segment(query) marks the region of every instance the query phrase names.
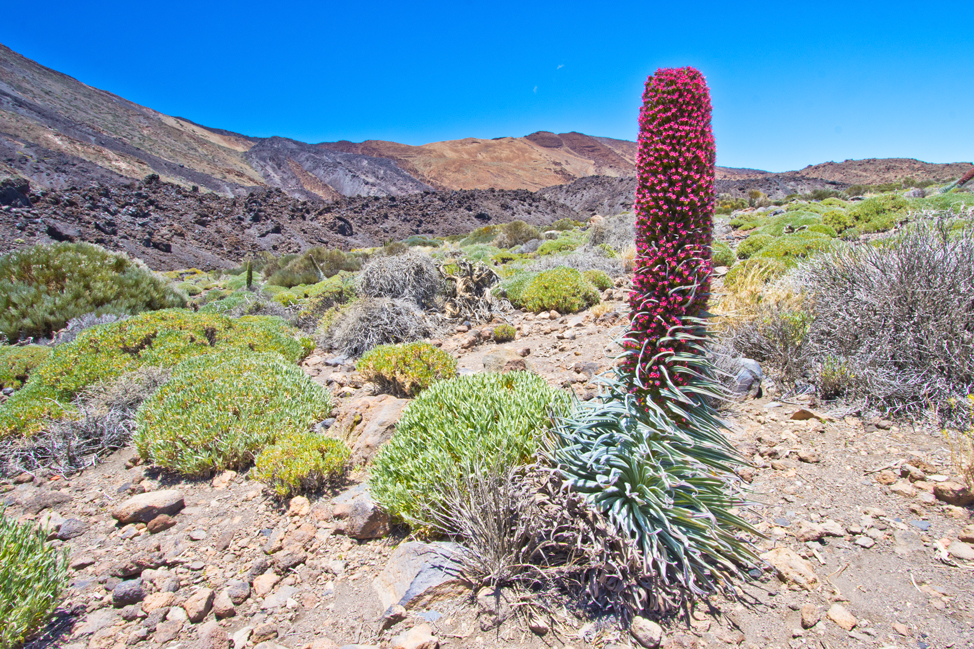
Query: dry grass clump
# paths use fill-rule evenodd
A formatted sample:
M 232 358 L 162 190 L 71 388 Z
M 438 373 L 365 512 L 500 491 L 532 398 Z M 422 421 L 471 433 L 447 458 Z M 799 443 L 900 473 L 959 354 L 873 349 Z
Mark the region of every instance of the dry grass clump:
M 621 251 L 635 243 L 635 217 L 633 213 L 628 212 L 612 216 L 606 217 L 592 225 L 589 230 L 590 236 L 589 245 L 594 247 L 604 243 L 617 251 Z
M 326 339 L 339 353 L 348 357 L 357 357 L 380 345 L 415 341 L 430 335 L 431 328 L 424 314 L 413 301 L 406 299 L 393 299 L 385 297 L 361 298 L 344 310 L 329 330 Z
M 625 259 L 618 256 L 612 257 L 607 257 L 604 250 L 597 247 L 584 247 L 565 255 L 550 255 L 541 257 L 533 261 L 524 268 L 531 272 L 539 272 L 561 267 L 571 268 L 581 272 L 590 271 L 600 271 L 614 277 L 624 274 L 625 270 Z
M 411 251 L 393 256 L 385 256 L 374 259 L 363 268 L 358 279 L 357 293 L 362 296 L 376 298 L 409 299 L 423 309 L 433 306 L 435 297 L 442 290 L 443 282 L 434 260 L 427 254 Z

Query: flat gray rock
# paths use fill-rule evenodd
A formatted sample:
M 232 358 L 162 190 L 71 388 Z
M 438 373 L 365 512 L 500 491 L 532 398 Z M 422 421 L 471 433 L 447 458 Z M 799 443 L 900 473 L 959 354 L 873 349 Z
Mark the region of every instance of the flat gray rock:
M 452 558 L 458 548 L 455 544 L 438 542 L 430 544 L 419 542 L 409 542 L 400 545 L 391 555 L 384 570 L 373 580 L 372 586 L 385 610 L 397 604 L 408 610 L 423 608 L 440 600 L 460 596 L 468 590 L 460 577 L 458 563 Z

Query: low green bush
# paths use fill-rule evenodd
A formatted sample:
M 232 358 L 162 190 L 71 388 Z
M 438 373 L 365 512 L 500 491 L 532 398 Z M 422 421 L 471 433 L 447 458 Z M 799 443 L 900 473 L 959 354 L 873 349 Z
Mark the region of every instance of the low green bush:
M 855 204 L 848 210 L 848 214 L 851 218 L 854 226 L 866 233 L 883 232 L 891 229 L 906 217 L 910 204 L 905 198 L 893 194 L 889 194 L 867 199 Z M 833 223 L 827 223 L 834 227 Z
M 331 412 L 331 396 L 299 368 L 278 354 L 233 349 L 217 354 L 190 358 L 176 365 L 169 381 L 141 405 L 136 415 L 135 445 L 141 457 L 161 467 L 191 476 L 206 475 L 225 469 L 238 469 L 248 466 L 265 447 L 289 435 L 304 433 Z
M 500 289 L 503 295 L 514 305 L 519 307 L 522 305 L 521 296 L 527 285 L 539 274 L 535 272 L 519 272 L 504 280 L 500 285 Z
M 430 247 L 434 248 L 442 245 L 442 242 L 424 235 L 412 235 L 401 242 L 409 247 Z
M 728 222 L 730 226 L 736 229 L 748 230 L 758 226 L 761 220 L 767 214 L 763 213 L 748 212 L 740 214 Z
M 514 326 L 504 323 L 495 327 L 492 333 L 495 342 L 500 343 L 508 342 L 514 340 L 516 336 L 516 330 Z
M 184 282 L 177 285 L 176 288 L 184 293 L 189 297 L 193 297 L 201 294 L 203 291 L 199 286 L 193 283 L 188 282 Z
M 816 223 L 807 227 L 807 231 L 823 234 L 831 238 L 838 238 L 838 233 L 834 228 L 824 223 Z
M 574 313 L 589 308 L 600 301 L 599 294 L 577 269 L 563 267 L 553 269 L 541 272 L 526 285 L 520 295 L 520 307 L 536 313 L 553 310 L 561 313 Z
M 493 241 L 500 233 L 500 227 L 496 225 L 488 225 L 474 230 L 459 242 L 461 248 L 482 244 L 487 244 Z
M 345 473 L 351 453 L 344 441 L 313 433 L 300 433 L 290 432 L 277 438 L 276 442 L 264 448 L 257 458 L 251 477 L 267 484 L 280 497 L 285 498 L 299 493 L 318 491 L 327 485 L 336 483 Z
M 381 390 L 402 397 L 414 397 L 437 380 L 453 378 L 456 374 L 456 360 L 449 354 L 424 341 L 400 344 L 379 346 L 365 353 L 357 362 L 356 368 L 367 380 L 372 382 Z
M 0 438 L 14 434 L 29 435 L 43 426 L 43 418 L 61 418 L 73 397 L 84 388 L 98 382 L 115 378 L 144 366 L 172 367 L 185 359 L 233 347 L 260 352 L 275 352 L 293 363 L 308 355 L 315 344 L 311 339 L 299 335 L 281 319 L 267 316 L 249 316 L 233 319 L 217 314 L 194 313 L 186 310 L 163 310 L 140 314 L 129 319 L 85 330 L 74 341 L 56 347 L 47 361 L 36 368 L 25 385 L 0 407 Z
M 246 291 L 236 291 L 217 301 L 207 303 L 199 309 L 199 313 L 225 314 L 255 301 L 256 295 Z
M 541 244 L 536 252 L 540 256 L 544 256 L 561 253 L 574 251 L 579 247 L 580 243 L 576 240 L 572 238 L 557 238 L 559 239 L 545 241 Z
M 503 252 L 498 248 L 489 244 L 473 244 L 460 248 L 464 256 L 471 261 L 486 261 Z
M 583 223 L 567 218 L 563 218 L 557 220 L 547 227 L 547 230 L 560 231 L 568 231 L 573 230 L 583 225 Z
M 712 262 L 715 267 L 719 266 L 730 267 L 736 262 L 736 257 L 733 250 L 725 243 L 721 241 L 714 241 L 712 248 Z
M 507 223 L 501 226 L 501 235 L 495 240 L 494 244 L 502 248 L 509 248 L 521 245 L 531 240 L 539 238 L 541 236 L 538 229 L 521 220 L 516 220 Z
M 769 235 L 773 237 L 778 237 L 798 231 L 822 222 L 822 218 L 819 214 L 809 211 L 796 211 L 768 218 L 759 226 L 759 232 Z
M 165 279 L 125 256 L 111 253 L 98 246 L 82 243 L 58 243 L 51 245 L 40 245 L 8 253 L 0 257 L 0 332 L 11 342 L 30 337 L 49 337 L 64 326 L 72 318 L 90 313 L 100 315 L 105 313 L 130 314 L 185 305 L 185 300 Z
M 738 259 L 744 260 L 748 259 L 760 251 L 774 240 L 774 237 L 761 233 L 756 233 L 749 236 L 738 244 L 736 251 L 736 255 Z
M 614 283 L 607 273 L 600 270 L 590 269 L 582 272 L 582 276 L 595 288 L 600 291 L 603 291 L 614 287 Z
M 68 553 L 66 548 L 59 549 L 46 542 L 46 534 L 31 523 L 19 523 L 8 517 L 0 509 L 0 649 L 19 647 L 45 624 L 58 605 L 61 593 L 67 587 Z
M 542 377 L 527 372 L 514 372 L 506 374 L 480 373 L 436 383 L 422 393 L 402 412 L 394 438 L 380 449 L 372 468 L 370 486 L 373 497 L 389 513 L 416 528 L 431 527 L 443 512 L 447 488 L 461 484 L 461 479 L 478 465 L 496 470 L 531 462 L 537 453 L 541 437 L 552 426 L 552 419 L 565 411 L 568 400 L 564 393 L 549 386 Z
M 831 245 L 832 239 L 824 234 L 805 230 L 792 234 L 776 238 L 770 243 L 753 256 L 756 258 L 770 258 L 781 262 L 786 266 L 794 265 L 799 259 L 805 259 L 814 254 L 823 251 Z
M 0 345 L 0 388 L 11 388 L 18 389 L 26 382 L 31 372 L 48 358 L 51 352 L 51 347 L 39 345 L 16 346 Z

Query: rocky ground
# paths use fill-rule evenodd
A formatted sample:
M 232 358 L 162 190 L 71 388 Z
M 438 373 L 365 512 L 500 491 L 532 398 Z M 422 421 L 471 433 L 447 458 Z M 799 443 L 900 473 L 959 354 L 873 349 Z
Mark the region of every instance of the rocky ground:
M 279 503 L 245 474 L 228 472 L 200 482 L 175 478 L 136 463 L 133 449 L 122 450 L 94 468 L 68 478 L 24 475 L 1 487 L 9 516 L 42 521 L 58 544 L 70 550 L 71 586 L 47 637 L 32 645 L 81 648 L 164 647 L 248 648 L 409 647 L 615 647 L 661 645 L 672 649 L 736 647 L 755 649 L 871 647 L 932 649 L 974 647 L 974 530 L 970 496 L 953 475 L 949 451 L 939 433 L 896 422 L 830 416 L 812 401 L 778 402 L 767 396 L 734 404 L 728 411 L 731 439 L 755 464 L 743 473 L 754 503 L 744 514 L 767 536 L 756 545 L 767 565 L 739 586 L 739 600 L 716 598 L 697 607 L 691 618 L 634 625 L 637 638 L 605 621 L 580 618 L 565 610 L 544 619 L 512 613 L 508 594 L 471 593 L 452 575 L 443 544 L 424 544 L 392 528 L 363 488 L 367 469 L 355 469 L 348 483 L 334 492 Z M 500 346 L 481 333 L 486 328 L 461 326 L 438 342 L 457 356 L 461 372 L 529 368 L 589 399 L 595 392 L 594 375 L 609 368 L 626 312 L 623 289 L 610 289 L 606 315 L 538 316 L 514 312 L 504 317 L 519 328 L 518 339 Z M 364 463 L 390 435 L 406 400 L 374 394 L 350 364 L 320 349 L 303 363 L 308 374 L 336 394 L 335 426 L 346 433 L 357 463 Z

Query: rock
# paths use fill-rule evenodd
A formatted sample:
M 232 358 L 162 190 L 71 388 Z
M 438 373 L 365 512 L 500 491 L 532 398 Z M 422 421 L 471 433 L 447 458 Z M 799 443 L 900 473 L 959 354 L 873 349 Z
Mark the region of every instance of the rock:
M 275 571 L 282 574 L 304 563 L 307 558 L 307 553 L 299 547 L 291 547 L 274 555 L 274 563 Z
M 74 631 L 74 636 L 81 637 L 93 634 L 103 629 L 111 627 L 115 624 L 119 617 L 118 613 L 109 608 L 102 608 L 91 613 L 84 618 L 84 623 Z
M 237 475 L 237 472 L 230 470 L 226 470 L 213 478 L 211 485 L 215 490 L 225 490 Z
M 145 596 L 141 579 L 137 579 L 119 582 L 112 591 L 112 604 L 117 608 L 132 605 L 141 602 Z
M 543 638 L 550 630 L 550 625 L 540 618 L 534 617 L 529 621 L 528 626 L 529 630 L 536 635 Z
M 274 639 L 278 636 L 278 630 L 276 625 L 272 623 L 262 623 L 264 624 L 259 624 L 254 628 L 250 638 L 251 643 L 256 644 Z
M 951 505 L 962 507 L 966 507 L 974 503 L 974 493 L 964 485 L 952 481 L 940 482 L 934 486 L 934 494 L 936 498 Z
M 145 613 L 149 614 L 157 610 L 170 607 L 175 599 L 174 593 L 162 591 L 147 595 L 142 602 L 142 609 Z
M 266 597 L 260 608 L 268 610 L 272 610 L 280 608 L 288 604 L 288 600 L 297 592 L 297 587 L 284 585 L 278 591 Z
M 851 631 L 858 624 L 858 620 L 844 607 L 840 604 L 834 603 L 829 609 L 827 613 L 828 618 L 847 631 Z
M 338 521 L 335 530 L 341 532 L 352 538 L 363 540 L 367 539 L 380 538 L 389 532 L 389 517 L 374 501 L 369 493 L 367 483 L 363 483 L 337 497 L 333 501 L 332 517 Z
M 379 625 L 380 631 L 385 631 L 407 618 L 408 614 L 404 607 L 397 604 L 392 606 L 384 612 L 379 621 Z
M 830 519 L 823 522 L 820 526 L 826 536 L 841 537 L 845 536 L 845 530 L 840 524 Z
M 45 223 L 46 227 L 46 234 L 51 238 L 59 242 L 73 242 L 82 236 L 82 232 L 78 227 L 53 219 L 47 219 Z
M 182 493 L 176 490 L 160 490 L 137 495 L 130 498 L 119 505 L 112 511 L 112 516 L 122 525 L 139 522 L 148 523 L 161 514 L 174 515 L 184 508 L 184 498 Z
M 966 561 L 970 561 L 974 560 L 974 547 L 964 542 L 958 540 L 951 543 L 947 549 L 949 554 L 955 558 Z
M 254 592 L 258 597 L 263 597 L 270 593 L 281 578 L 276 574 L 272 573 L 268 573 L 256 577 L 253 582 Z
M 905 624 L 895 622 L 891 624 L 893 630 L 901 636 L 906 637 L 910 636 L 910 629 Z
M 916 489 L 907 479 L 900 479 L 890 486 L 890 490 L 891 492 L 901 496 L 911 498 L 916 496 Z
M 897 477 L 892 471 L 888 470 L 884 470 L 879 472 L 874 475 L 874 479 L 880 484 L 887 486 L 892 485 L 897 481 Z
M 744 358 L 729 359 L 729 366 L 724 370 L 735 377 L 735 381 L 730 387 L 731 391 L 739 397 L 758 398 L 762 393 L 762 383 L 764 376 L 760 364 L 755 360 Z
M 818 463 L 822 461 L 819 455 L 813 451 L 804 449 L 798 451 L 797 456 L 800 461 L 806 463 Z
M 384 569 L 372 582 L 372 586 L 385 610 L 397 603 L 408 610 L 425 607 L 434 602 L 459 596 L 466 592 L 466 587 L 458 574 L 458 564 L 451 558 L 456 549 L 456 545 L 440 542 L 428 544 L 420 542 L 408 542 L 399 545 L 390 556 Z
M 76 518 L 71 518 L 64 521 L 60 526 L 57 533 L 57 538 L 64 541 L 83 535 L 87 531 L 88 527 L 87 523 Z
M 801 615 L 801 625 L 803 629 L 809 629 L 816 625 L 821 619 L 821 613 L 818 607 L 811 603 L 804 603 L 800 609 Z
M 50 491 L 46 489 L 37 488 L 29 485 L 22 485 L 9 494 L 8 499 L 14 503 L 19 505 L 27 512 L 31 514 L 37 514 L 46 509 L 62 504 L 71 502 L 72 498 L 70 495 L 57 491 Z
M 861 536 L 856 539 L 855 543 L 863 548 L 868 549 L 874 546 L 876 542 L 874 539 L 868 536 Z
M 221 628 L 218 622 L 214 621 L 210 621 L 200 627 L 199 632 L 199 649 L 228 649 L 230 641 L 230 639 L 226 631 Z
M 649 649 L 655 649 L 660 646 L 663 636 L 663 628 L 655 622 L 636 616 L 633 620 L 630 626 L 630 632 L 639 644 Z
M 173 641 L 178 636 L 186 621 L 179 619 L 174 620 L 168 620 L 157 625 L 156 629 L 153 635 L 153 641 L 158 643 L 163 646 Z
M 439 646 L 438 639 L 433 634 L 432 629 L 429 624 L 421 624 L 407 631 L 392 638 L 390 642 L 390 649 L 437 649 Z
M 806 590 L 811 590 L 817 586 L 819 581 L 810 563 L 788 548 L 779 547 L 761 555 L 762 559 L 766 561 L 775 569 L 778 576 L 783 582 L 795 584 Z
M 250 645 L 250 638 L 254 628 L 253 626 L 246 626 L 234 632 L 232 639 L 234 649 L 244 649 Z
M 962 529 L 957 538 L 961 541 L 969 543 L 974 543 L 974 524 L 971 524 Z
M 6 178 L 0 182 L 0 206 L 7 206 L 21 208 L 27 208 L 31 207 L 31 203 L 29 199 L 30 189 L 30 185 L 28 180 L 19 178 Z
M 147 525 L 148 531 L 153 534 L 164 531 L 176 525 L 177 521 L 169 515 L 161 514 L 152 519 Z
M 920 468 L 907 464 L 903 464 L 900 468 L 900 476 L 909 479 L 911 482 L 926 481 L 926 474 Z
M 250 595 L 250 587 L 245 581 L 239 580 L 230 580 L 227 584 L 225 591 L 231 601 L 235 605 L 241 605 Z
M 351 450 L 351 462 L 355 465 L 364 464 L 370 461 L 381 445 L 388 441 L 392 436 L 403 409 L 410 402 L 405 399 L 398 399 L 390 395 L 377 395 L 360 397 L 344 405 L 336 419 L 336 427 L 347 432 L 349 446 Z
M 530 347 L 523 347 L 516 350 L 517 355 L 523 358 L 528 356 L 532 353 Z
M 192 541 L 201 541 L 206 539 L 207 535 L 206 531 L 201 529 L 195 529 L 190 531 L 188 535 Z
M 204 619 L 211 609 L 214 599 L 214 594 L 211 588 L 203 587 L 196 591 L 183 605 L 187 617 L 191 623 L 198 623 Z
M 824 537 L 826 533 L 822 525 L 817 524 L 804 521 L 799 522 L 799 528 L 795 535 L 798 540 L 804 542 L 817 541 Z
M 517 351 L 513 349 L 503 347 L 491 351 L 484 355 L 483 360 L 483 367 L 486 372 L 506 373 L 512 371 L 533 370 L 533 364 L 529 361 Z
M 790 420 L 802 421 L 811 419 L 815 419 L 823 422 L 828 421 L 830 417 L 812 410 L 803 408 L 796 411 L 790 416 Z
M 235 616 L 236 612 L 235 606 L 226 589 L 224 589 L 215 596 L 213 602 L 213 611 L 217 619 L 222 619 Z
M 485 632 L 495 629 L 509 619 L 514 612 L 506 592 L 500 588 L 492 589 L 483 587 L 477 594 L 476 598 L 478 609 L 478 616 L 481 630 Z
M 288 515 L 294 517 L 301 517 L 305 516 L 310 512 L 311 506 L 310 502 L 305 496 L 298 496 L 291 499 L 289 506 Z

